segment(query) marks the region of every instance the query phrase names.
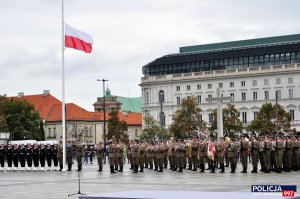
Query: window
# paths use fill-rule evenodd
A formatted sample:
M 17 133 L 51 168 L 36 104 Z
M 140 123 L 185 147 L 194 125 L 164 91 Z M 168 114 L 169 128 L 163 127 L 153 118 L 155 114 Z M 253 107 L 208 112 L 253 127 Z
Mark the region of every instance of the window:
M 176 91 L 180 91 L 180 86 L 176 86 Z
M 257 86 L 257 80 L 252 80 L 252 86 Z
M 259 113 L 255 111 L 254 113 L 253 111 L 253 116 L 254 120 L 257 119 L 258 114 Z
M 177 97 L 176 100 L 178 106 L 181 102 L 181 101 L 180 97 Z
M 188 92 L 191 88 L 191 86 L 189 85 L 187 85 L 187 90 Z
M 243 92 L 242 91 L 241 96 L 242 101 L 246 101 L 246 94 L 247 93 Z
M 269 91 L 264 91 L 265 100 L 269 100 Z
M 210 113 L 209 116 L 209 124 L 212 124 L 213 120 L 213 114 Z
M 51 137 L 52 135 L 51 128 L 48 128 L 48 136 Z
M 208 89 L 212 89 L 212 84 L 208 84 L 208 88 L 207 86 Z
M 145 100 L 145 104 L 149 104 L 149 92 L 146 92 Z
M 245 87 L 245 81 L 241 81 L 241 87 Z
M 56 127 L 54 127 L 53 130 L 53 137 L 56 137 Z
M 269 85 L 269 80 L 268 79 L 264 79 L 264 85 Z
M 197 86 L 197 90 L 201 90 L 201 84 L 198 84 Z
M 293 89 L 289 89 L 288 91 L 289 95 L 289 98 L 293 98 Z
M 280 78 L 276 78 L 276 84 L 281 84 L 281 79 Z
M 223 88 L 223 83 L 219 83 L 219 88 Z
M 201 95 L 198 95 L 197 98 L 197 103 L 199 103 L 200 105 L 201 101 Z
M 230 82 L 230 87 L 233 88 L 234 86 L 234 82 Z
M 234 93 L 230 93 L 231 100 L 233 103 L 234 99 Z
M 276 98 L 277 96 L 277 99 L 281 99 L 281 90 L 276 90 L 275 93 L 275 100 Z
M 247 122 L 247 113 L 246 112 L 242 112 L 242 123 L 246 124 Z
M 294 121 L 295 119 L 294 110 L 289 110 L 290 118 L 291 116 L 291 121 Z
M 161 90 L 159 92 L 159 102 L 164 102 L 165 100 L 164 96 L 164 92 L 165 91 Z
M 256 101 L 257 101 L 257 91 L 254 91 L 253 94 L 253 100 Z
M 212 95 L 210 94 L 209 93 L 208 98 L 212 98 Z M 208 103 L 211 103 L 213 101 L 209 100 Z
M 288 80 L 288 82 L 289 84 L 293 83 L 293 77 L 289 77 Z

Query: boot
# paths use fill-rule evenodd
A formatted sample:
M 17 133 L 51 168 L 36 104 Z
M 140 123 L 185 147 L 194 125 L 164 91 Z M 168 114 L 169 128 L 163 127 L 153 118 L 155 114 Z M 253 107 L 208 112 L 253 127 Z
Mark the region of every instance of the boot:
M 254 167 L 252 171 L 250 172 L 253 173 L 259 173 L 257 171 L 257 167 Z
M 99 170 L 99 172 L 102 171 L 102 167 L 99 166 L 98 172 Z
M 183 167 L 180 167 L 178 172 L 183 172 Z
M 140 166 L 140 168 L 139 172 L 144 172 L 143 167 L 144 166 Z
M 186 165 L 184 165 L 183 169 L 186 169 Z
M 62 164 L 58 165 L 60 166 L 60 170 L 58 171 L 62 171 L 63 167 L 63 165 Z
M 119 172 L 123 172 L 123 166 L 120 166 L 120 168 Z
M 211 168 L 211 172 L 209 173 L 215 173 L 215 167 L 213 165 Z
M 205 171 L 205 169 L 204 164 L 201 164 L 200 167 L 201 171 L 200 169 L 200 173 L 206 172 Z
M 177 166 L 173 166 L 172 172 L 173 171 L 177 171 Z
M 282 169 L 281 168 L 277 168 L 276 174 L 277 173 L 282 173 Z
M 78 168 L 76 171 L 81 171 L 81 167 L 79 165 Z
M 114 166 L 112 166 L 114 165 L 110 166 L 110 173 L 116 173 L 114 170 Z
M 245 171 L 245 167 L 243 167 L 243 170 L 239 173 L 247 173 Z
M 220 165 L 221 171 L 218 173 L 224 173 L 225 171 L 225 169 L 224 164 L 222 164 Z
M 231 165 L 231 169 L 230 173 L 235 173 L 234 166 Z
M 197 171 L 197 167 L 195 165 L 192 171 Z
M 66 171 L 71 171 L 72 167 L 72 164 L 68 164 L 68 170 Z
M 153 169 L 153 165 L 150 165 L 150 168 L 147 170 L 152 170 Z
M 152 171 L 158 171 L 158 166 L 155 166 L 155 169 Z
M 158 172 L 163 172 L 163 167 L 162 167 L 160 168 L 159 168 Z
M 118 171 L 118 165 L 116 165 L 114 169 L 114 170 Z
M 245 167 L 244 172 L 245 173 L 247 173 L 247 167 Z

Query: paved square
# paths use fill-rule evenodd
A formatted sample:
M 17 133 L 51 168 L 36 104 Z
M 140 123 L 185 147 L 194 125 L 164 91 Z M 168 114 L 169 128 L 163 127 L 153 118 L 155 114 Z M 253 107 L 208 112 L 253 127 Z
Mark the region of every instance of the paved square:
M 272 184 L 297 185 L 298 189 L 300 188 L 300 172 L 294 172 L 278 174 L 274 173 L 267 174 L 263 173 L 253 174 L 249 173 L 245 174 L 240 173 L 241 164 L 238 165 L 237 173 L 233 174 L 229 173 L 229 167 L 224 175 L 217 171 L 214 175 L 208 172 L 202 173 L 185 170 L 181 173 L 166 170 L 162 173 L 151 171 L 146 169 L 143 173 L 132 174 L 127 163 L 123 173 L 110 174 L 108 165 L 104 164 L 104 171 L 101 173 L 96 171 L 98 168 L 96 164 L 84 164 L 81 174 L 81 192 L 88 194 L 131 191 L 138 190 L 152 190 L 163 191 L 167 190 L 174 191 L 189 191 L 212 192 L 250 192 L 251 185 L 256 184 Z M 47 171 L 41 172 L 1 172 L 0 190 L 1 198 L 67 198 L 69 194 L 78 192 L 78 172 L 76 172 L 76 163 L 74 163 L 72 172 Z M 71 196 L 70 198 L 78 198 L 78 196 Z M 250 172 L 252 168 L 247 168 Z

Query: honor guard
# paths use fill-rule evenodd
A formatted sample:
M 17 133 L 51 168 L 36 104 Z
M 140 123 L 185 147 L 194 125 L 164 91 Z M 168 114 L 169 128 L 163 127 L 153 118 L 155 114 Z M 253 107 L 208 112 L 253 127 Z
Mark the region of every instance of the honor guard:
M 249 147 L 249 142 L 247 138 L 243 135 L 242 137 L 241 135 L 240 148 L 240 156 L 243 169 L 241 172 L 242 173 L 247 173 L 248 157 L 249 153 L 248 155 Z
M 58 146 L 59 145 L 55 144 L 52 149 L 52 155 L 54 170 L 57 171 L 58 169 L 58 156 L 57 158 L 58 154 Z
M 84 153 L 84 149 L 80 141 L 78 141 L 77 144 L 76 152 L 76 156 L 77 160 L 78 168 L 76 171 L 81 171 L 82 169 L 82 160 Z
M 25 171 L 25 166 L 26 154 L 26 150 L 24 146 L 24 144 L 21 144 L 19 151 L 19 157 L 21 169 L 19 170 L 24 171 Z
M 207 153 L 207 142 L 203 140 L 205 139 L 201 138 L 200 137 L 199 150 L 199 159 L 200 169 L 200 173 L 203 173 L 205 170 L 205 160 Z
M 8 144 L 8 146 L 6 150 L 6 158 L 8 166 L 8 169 L 6 170 L 11 171 L 12 169 L 12 165 L 13 153 L 13 149 L 11 145 L 12 144 Z
M 39 160 L 40 158 L 40 163 L 41 167 L 40 170 L 43 171 L 45 170 L 45 165 L 46 153 L 46 149 L 44 145 L 45 144 L 41 144 L 39 155 L 40 155 Z
M 253 135 L 252 140 L 250 144 L 251 152 L 251 156 L 253 171 L 252 169 L 251 173 L 257 173 L 258 171 L 257 167 L 258 168 L 259 152 L 259 145 L 260 145 L 259 141 L 258 141 L 256 136 L 254 136 Z
M 282 137 L 277 137 L 277 140 L 275 148 L 276 152 L 276 169 L 277 167 L 276 173 L 280 173 L 282 172 L 283 164 L 283 159 L 284 143 L 284 139 L 283 141 Z
M 111 173 L 115 173 L 114 168 L 115 163 L 116 159 L 115 144 L 116 144 L 112 139 L 111 141 L 110 139 L 108 148 L 109 156 L 110 172 Z
M 165 150 L 166 150 L 164 145 L 163 144 L 161 140 L 158 141 L 157 154 L 157 158 L 158 168 L 159 168 L 158 172 L 163 172 L 163 168 L 164 154 Z
M 1 144 L 0 149 L 0 164 L 1 168 L 0 166 L 0 171 L 4 171 L 4 167 L 5 153 L 5 149 L 4 144 Z
M 68 142 L 66 148 L 66 161 L 68 166 L 68 170 L 66 171 L 71 171 L 72 169 L 72 162 L 73 164 L 72 159 L 73 148 L 72 145 L 69 143 L 71 142 Z
M 39 148 L 37 143 L 35 143 L 33 149 L 33 154 L 32 154 L 34 166 L 34 171 L 37 171 L 39 166 L 39 159 L 40 153 Z
M 298 139 L 296 138 L 298 137 L 294 137 L 293 140 L 294 144 L 293 153 L 293 169 L 294 171 L 298 171 L 299 169 L 299 153 L 300 143 Z
M 123 140 L 119 140 L 117 145 L 116 146 L 116 158 L 117 162 L 116 160 L 117 163 L 116 163 L 119 167 L 120 169 L 117 171 L 122 172 L 123 172 L 124 163 L 124 159 L 125 145 L 122 141 Z
M 222 137 L 221 138 L 220 136 L 219 141 L 217 144 L 217 158 L 220 165 L 220 169 L 221 169 L 220 173 L 224 173 L 225 171 L 225 167 L 224 163 L 225 157 L 225 146 L 224 141 Z
M 265 168 L 265 172 L 264 170 L 265 173 L 270 173 L 271 163 L 271 153 L 272 149 L 273 145 L 272 147 L 272 142 L 270 140 L 268 136 L 265 137 L 264 150 L 265 157 L 264 161 L 265 160 L 264 164 Z
M 193 137 L 191 144 L 192 152 L 192 159 L 191 157 L 192 161 L 192 165 L 193 167 L 192 171 L 197 171 L 198 161 L 198 144 L 196 138 L 197 137 Z
M 286 142 L 286 154 L 287 158 L 286 167 L 286 172 L 291 172 L 292 166 L 292 160 L 294 145 L 294 141 L 290 138 L 292 137 L 288 136 Z
M 28 170 L 32 170 L 32 164 L 33 160 L 32 158 L 33 154 L 33 150 L 31 145 L 30 142 L 27 146 L 26 153 L 26 158 L 27 162 Z
M 58 170 L 61 171 L 63 170 L 63 148 L 62 143 L 63 142 L 59 141 L 59 145 L 57 147 L 57 158 L 59 165 L 60 169 Z
M 184 160 L 184 155 L 186 152 L 186 148 L 187 148 L 185 144 L 184 145 L 183 140 L 178 140 L 177 153 L 176 152 L 178 162 L 178 166 L 179 168 L 178 172 L 183 172 Z
M 18 171 L 18 167 L 19 155 L 19 148 L 17 144 L 14 144 L 13 153 L 13 159 L 14 169 L 12 170 L 17 171 Z
M 236 141 L 236 139 L 232 138 L 229 144 L 228 145 L 227 152 L 228 150 L 228 159 L 230 163 L 231 167 L 231 172 L 229 173 L 235 173 L 237 162 L 237 154 L 239 149 L 238 144 Z
M 144 142 L 142 141 L 139 142 L 138 155 L 138 161 L 140 169 L 139 172 L 143 172 L 144 170 L 145 157 L 144 154 L 145 156 L 145 151 L 146 147 Z
M 137 142 L 137 140 L 134 140 L 131 148 L 132 154 L 132 159 L 133 169 L 133 173 L 138 173 L 138 152 L 139 146 Z
M 104 147 L 102 143 L 101 141 L 96 147 L 96 154 L 99 168 L 98 171 L 101 172 L 102 172 L 103 164 L 103 163 Z
M 46 156 L 48 169 L 46 170 L 50 171 L 51 170 L 52 162 L 53 149 L 50 144 L 51 143 L 48 143 L 46 149 Z

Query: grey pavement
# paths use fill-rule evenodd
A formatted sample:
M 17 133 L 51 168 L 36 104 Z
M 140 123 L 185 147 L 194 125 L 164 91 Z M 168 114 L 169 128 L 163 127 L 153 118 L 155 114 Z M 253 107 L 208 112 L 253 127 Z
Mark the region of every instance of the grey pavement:
M 183 173 L 174 172 L 166 169 L 161 173 L 145 169 L 144 173 L 133 174 L 126 163 L 123 173 L 110 174 L 108 165 L 106 163 L 102 173 L 96 171 L 98 168 L 96 164 L 84 164 L 82 173 L 80 171 L 81 179 L 81 192 L 87 194 L 107 193 L 111 192 L 130 191 L 140 190 L 171 191 L 189 191 L 212 192 L 250 192 L 251 185 L 269 185 L 273 184 L 284 185 L 297 185 L 298 189 L 300 186 L 300 172 L 294 172 L 278 174 L 274 173 L 267 174 L 263 173 L 252 174 L 249 172 L 245 174 L 240 173 L 242 165 L 238 165 L 237 173 L 233 174 L 229 173 L 229 168 L 226 166 L 226 173 L 222 174 L 217 172 L 213 174 L 206 170 L 205 173 L 184 170 Z M 73 171 L 69 172 L 50 171 L 36 172 L 31 171 L 5 172 L 0 172 L 0 198 L 79 198 L 75 196 L 68 197 L 69 194 L 78 192 L 78 172 L 76 172 L 76 162 L 73 166 Z M 252 169 L 248 167 L 248 172 Z

